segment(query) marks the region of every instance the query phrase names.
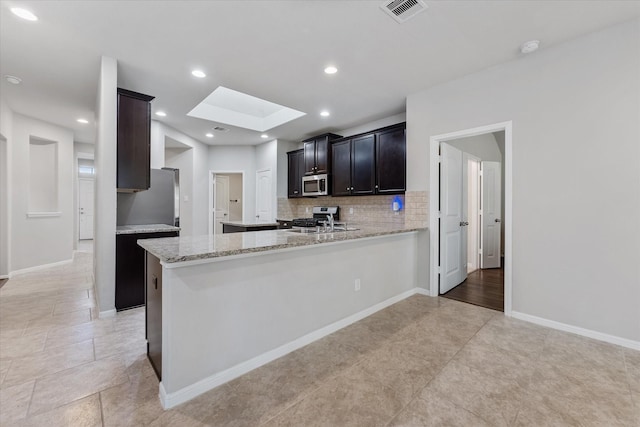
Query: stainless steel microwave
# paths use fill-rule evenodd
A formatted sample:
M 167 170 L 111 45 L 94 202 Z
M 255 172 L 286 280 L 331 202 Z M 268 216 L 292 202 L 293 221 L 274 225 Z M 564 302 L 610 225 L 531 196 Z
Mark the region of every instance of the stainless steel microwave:
M 318 174 L 320 175 L 303 176 L 302 178 L 303 196 L 319 196 L 328 195 L 328 174 Z

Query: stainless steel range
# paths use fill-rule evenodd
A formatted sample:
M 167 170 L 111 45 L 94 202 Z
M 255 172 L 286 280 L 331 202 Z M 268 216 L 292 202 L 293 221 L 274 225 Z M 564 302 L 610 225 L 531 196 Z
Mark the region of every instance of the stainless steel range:
M 317 206 L 312 209 L 313 217 L 307 218 L 297 218 L 292 221 L 292 226 L 297 227 L 315 227 L 319 226 L 323 222 L 328 220 L 328 216 L 332 215 L 334 220 L 339 220 L 339 206 L 321 207 Z

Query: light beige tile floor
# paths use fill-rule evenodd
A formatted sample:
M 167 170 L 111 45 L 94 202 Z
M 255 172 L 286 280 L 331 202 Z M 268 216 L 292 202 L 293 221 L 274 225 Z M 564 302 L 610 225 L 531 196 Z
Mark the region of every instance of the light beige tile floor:
M 17 276 L 0 289 L 0 425 L 5 426 L 338 426 L 640 426 L 640 352 L 630 350 L 504 317 L 501 313 L 449 300 L 416 295 L 173 409 L 164 412 L 158 400 L 158 380 L 145 356 L 144 309 L 137 309 L 119 313 L 115 317 L 98 319 L 92 287 L 92 257 L 90 245 L 84 244 L 72 264 Z

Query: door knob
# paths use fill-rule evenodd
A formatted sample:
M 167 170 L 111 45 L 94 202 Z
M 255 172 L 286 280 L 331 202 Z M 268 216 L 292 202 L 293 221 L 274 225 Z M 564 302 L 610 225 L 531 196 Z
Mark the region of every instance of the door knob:
M 494 221 L 497 223 L 500 223 L 502 221 L 498 218 L 497 217 Z
M 468 226 L 469 224 L 469 222 L 463 221 L 461 221 L 460 224 L 461 228 L 463 226 Z

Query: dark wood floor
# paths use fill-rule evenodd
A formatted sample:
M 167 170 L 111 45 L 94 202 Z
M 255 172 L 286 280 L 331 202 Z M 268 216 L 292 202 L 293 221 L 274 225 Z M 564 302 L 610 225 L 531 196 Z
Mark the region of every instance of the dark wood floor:
M 7 279 L 0 279 L 0 288 L 2 288 L 2 286 L 9 280 Z
M 477 270 L 469 274 L 467 278 L 464 282 L 443 295 L 443 297 L 452 299 L 500 311 L 504 311 L 504 269 L 495 269 Z

